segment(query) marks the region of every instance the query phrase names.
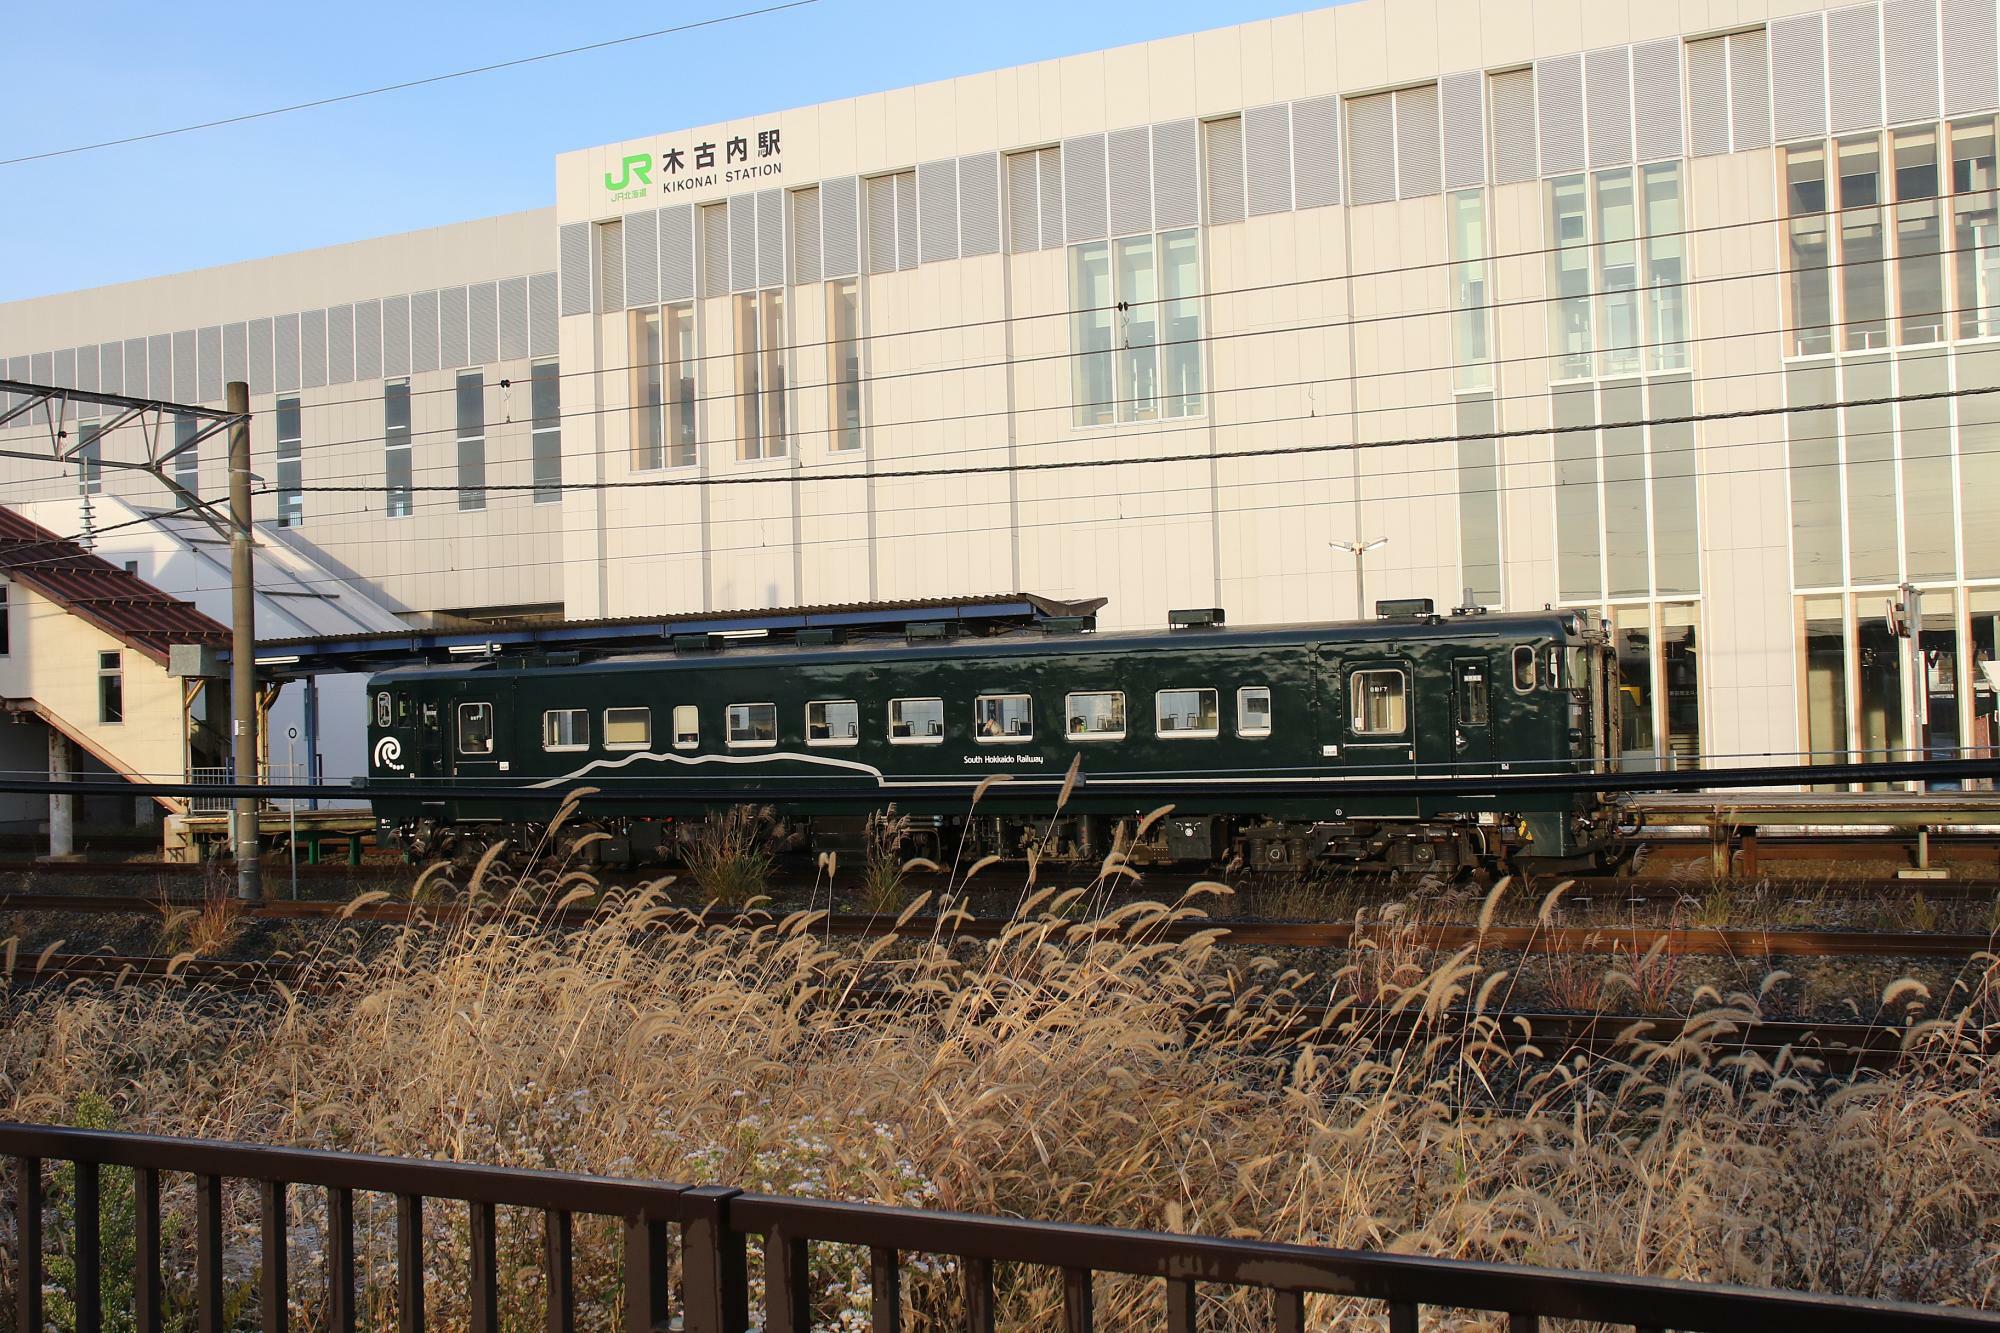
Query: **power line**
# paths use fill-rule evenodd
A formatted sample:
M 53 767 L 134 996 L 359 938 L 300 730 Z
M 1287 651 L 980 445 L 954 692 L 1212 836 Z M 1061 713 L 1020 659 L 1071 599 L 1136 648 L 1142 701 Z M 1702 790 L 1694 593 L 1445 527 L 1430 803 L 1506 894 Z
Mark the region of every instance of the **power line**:
M 259 120 L 542 62 L 671 35 L 680 34 L 810 5 L 818 0 L 784 0 L 767 6 L 636 34 L 483 65 L 442 74 L 176 127 L 0 160 L 0 167 L 56 158 Z

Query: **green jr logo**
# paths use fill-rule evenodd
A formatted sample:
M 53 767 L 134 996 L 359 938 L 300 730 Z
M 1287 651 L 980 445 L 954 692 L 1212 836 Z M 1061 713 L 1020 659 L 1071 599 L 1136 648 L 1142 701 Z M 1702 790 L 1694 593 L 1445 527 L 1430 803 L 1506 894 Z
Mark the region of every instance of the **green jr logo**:
M 651 155 L 643 153 L 624 157 L 615 182 L 611 171 L 604 174 L 605 189 L 615 192 L 648 185 L 652 164 Z

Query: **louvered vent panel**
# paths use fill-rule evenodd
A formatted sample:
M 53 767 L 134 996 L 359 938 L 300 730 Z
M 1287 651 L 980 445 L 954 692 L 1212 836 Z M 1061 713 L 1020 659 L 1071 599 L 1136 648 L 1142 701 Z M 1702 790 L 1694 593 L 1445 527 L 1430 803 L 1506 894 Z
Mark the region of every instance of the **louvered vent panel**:
M 250 321 L 248 327 L 248 383 L 252 396 L 268 394 L 274 391 L 273 319 L 265 318 Z M 148 344 L 148 361 L 154 373 L 158 374 L 167 355 L 163 339 L 154 338 Z
M 825 276 L 829 279 L 857 276 L 860 270 L 859 182 L 854 176 L 848 176 L 821 182 L 822 239 Z
M 221 326 L 209 326 L 197 331 L 197 356 L 198 376 L 197 389 L 198 401 L 205 403 L 220 403 L 224 400 L 225 364 L 223 330 Z
M 1730 36 L 1728 42 L 1731 127 L 1735 152 L 1768 147 L 1771 143 L 1771 101 L 1769 85 L 1767 35 L 1762 29 Z
M 727 295 L 730 289 L 730 246 L 728 209 L 725 204 L 700 205 L 697 212 L 701 249 L 701 260 L 699 276 L 699 294 L 703 299 Z
M 1104 135 L 1088 135 L 1066 140 L 1063 145 L 1065 238 L 1071 244 L 1105 238 L 1108 227 L 1106 141 Z
M 86 345 L 75 349 L 75 385 L 77 389 L 95 393 L 99 391 L 99 351 L 97 345 Z M 87 410 L 93 413 L 103 410 L 95 406 Z
M 101 345 L 99 350 L 100 360 L 100 386 L 106 393 L 125 394 L 123 357 L 124 345 L 121 341 Z M 4 358 L 0 358 L 0 366 L 5 366 Z
M 921 261 L 925 263 L 942 262 L 959 258 L 958 228 L 957 159 L 944 159 L 921 164 L 917 169 Z
M 1892 124 L 1936 119 L 1939 113 L 1938 20 L 1938 0 L 1884 0 L 1882 15 L 1884 82 L 1887 121 Z
M 758 286 L 766 288 L 782 287 L 786 283 L 784 240 L 784 193 L 781 187 L 759 191 L 756 197 L 757 252 Z
M 624 219 L 624 304 L 626 308 L 656 305 L 660 299 L 660 282 L 658 224 L 659 214 L 655 211 L 643 211 L 626 215 Z
M 1206 197 L 1207 219 L 1210 225 L 1222 225 L 1241 221 L 1245 215 L 1243 145 L 1242 123 L 1239 117 L 1203 122 L 1204 168 L 1203 177 Z
M 300 317 L 300 388 L 323 387 L 326 381 L 325 368 L 326 346 L 325 311 L 321 309 L 302 313 Z
M 160 399 L 174 399 L 173 353 L 172 335 L 151 335 L 148 339 L 148 396 Z M 51 382 L 51 370 L 38 358 L 37 379 L 43 382 Z M 265 391 L 270 392 L 270 361 L 267 341 L 265 366 L 266 372 Z
M 474 285 L 467 290 L 468 364 L 476 366 L 492 365 L 499 361 L 498 332 L 497 284 L 488 282 Z
M 1590 165 L 1595 168 L 1629 165 L 1632 160 L 1631 90 L 1628 49 L 1621 47 L 1590 51 L 1585 58 L 1587 133 Z
M 501 361 L 520 359 L 528 356 L 528 280 L 524 275 L 499 281 L 497 298 L 498 356 Z
M 148 375 L 148 344 L 145 338 L 125 339 L 123 352 L 125 393 L 131 396 L 150 396 L 150 385 Z M 10 367 L 10 374 L 15 378 L 25 380 L 31 378 L 29 367 L 25 363 Z
M 1150 127 L 1138 126 L 1112 131 L 1107 137 L 1108 174 L 1107 225 L 1110 236 L 1122 236 L 1147 233 L 1153 230 L 1153 208 L 1150 156 Z
M 245 321 L 223 326 L 223 375 L 225 382 L 249 382 L 248 325 Z
M 384 375 L 383 344 L 383 301 L 369 300 L 355 304 L 355 380 L 364 382 L 381 379 Z
M 410 297 L 405 294 L 384 299 L 382 303 L 382 372 L 385 378 L 403 377 L 411 374 L 410 327 Z
M 1538 179 L 1538 164 L 1534 72 L 1531 67 L 1491 75 L 1488 84 L 1489 112 L 1491 119 L 1493 178 L 1495 184 L 1509 184 Z
M 412 373 L 424 373 L 439 369 L 439 293 L 433 290 L 411 294 L 410 300 L 410 361 Z
M 1201 222 L 1200 160 L 1200 122 L 1187 119 L 1157 124 L 1152 127 L 1152 156 L 1153 206 L 1155 225 L 1163 230 L 1197 226 Z
M 559 228 L 559 264 L 561 276 L 561 312 L 564 316 L 591 314 L 590 243 L 590 224 L 586 222 L 565 224 Z
M 1583 170 L 1586 164 L 1581 55 L 1568 55 L 1538 62 L 1536 67 L 1541 168 L 1543 175 L 1565 174 Z
M 559 349 L 559 322 L 557 318 L 557 275 L 553 272 L 544 272 L 529 276 L 529 356 L 538 358 L 556 356 Z
M 1029 253 L 1039 248 L 1039 199 L 1037 154 L 1031 151 L 1007 155 L 1008 205 L 1007 227 L 1009 252 L 1016 254 Z
M 48 382 L 59 387 L 76 388 L 76 348 L 66 348 L 53 352 L 50 376 Z M 176 395 L 183 401 L 188 401 L 191 395 Z
M 1477 71 L 1466 71 L 1440 79 L 1439 92 L 1443 150 L 1443 185 L 1452 190 L 1478 187 L 1486 182 L 1486 157 L 1481 99 L 1481 74 Z
M 809 187 L 791 193 L 791 257 L 793 282 L 801 285 L 819 283 L 822 279 L 820 199 L 819 187 Z
M 2000 104 L 2000 53 L 1996 53 L 1996 8 L 1992 0 L 1941 0 L 1941 19 L 1946 38 L 1943 55 L 1944 114 L 1952 116 L 1991 109 Z
M 1815 13 L 1774 21 L 1769 28 L 1770 71 L 1773 133 L 1778 142 L 1821 137 L 1827 133 L 1825 59 L 1821 14 Z M 1739 132 L 1736 145 L 1740 151 L 1746 146 Z
M 1338 205 L 1341 200 L 1341 181 L 1339 139 L 1339 99 L 1335 95 L 1294 102 L 1291 108 L 1295 203 L 1299 210 Z
M 895 201 L 898 268 L 907 270 L 917 267 L 920 261 L 918 246 L 919 223 L 914 170 L 895 175 Z
M 172 383 L 171 395 L 177 402 L 195 402 L 198 388 L 196 356 L 197 336 L 195 330 L 183 330 L 173 333 L 171 345 Z
M 896 267 L 896 213 L 894 176 L 871 177 L 866 181 L 867 213 L 868 273 L 875 274 L 894 272 Z
M 1349 99 L 1345 107 L 1349 175 L 1348 202 L 1358 206 L 1386 202 L 1395 199 L 1395 121 L 1392 95 L 1387 93 Z
M 999 154 L 990 152 L 960 157 L 957 165 L 959 192 L 960 232 L 960 254 L 968 258 L 999 253 L 1000 243 Z
M 1686 49 L 1687 104 L 1692 156 L 1722 155 L 1730 152 L 1729 95 L 1727 38 L 1717 37 L 1688 42 Z M 1646 114 L 1640 116 L 1641 135 L 1647 133 Z
M 1292 206 L 1291 138 L 1289 104 L 1277 104 L 1248 109 L 1243 115 L 1247 212 L 1254 217 L 1290 211 Z
M 327 310 L 327 381 L 329 385 L 344 385 L 354 381 L 354 306 L 340 305 Z M 225 329 L 225 366 L 228 362 L 227 333 Z
M 22 382 L 32 382 L 33 378 L 31 358 L 26 356 L 12 358 L 7 364 L 8 377 Z M 18 400 L 19 396 L 10 396 L 10 407 Z M 31 417 L 29 421 L 21 424 L 40 424 Z M 132 396 L 144 396 L 136 393 Z
M 54 360 L 52 353 L 45 352 L 32 355 L 30 375 L 23 377 L 39 385 L 48 385 L 56 383 L 53 366 Z M 171 398 L 170 368 L 163 368 L 161 375 L 166 380 L 165 391 L 154 391 L 150 396 L 157 398 Z M 33 414 L 35 424 L 45 424 L 50 417 L 46 408 L 37 408 Z M 168 340 L 167 336 L 157 335 L 152 340 L 166 345 Z M 170 354 L 163 352 L 161 360 L 165 361 Z
M 1678 158 L 1684 155 L 1683 122 L 1681 98 L 1682 80 L 1679 66 L 1680 42 L 1671 38 L 1633 46 L 1632 65 L 1635 153 L 1640 162 L 1650 162 Z
M 1832 11 L 1826 15 L 1830 130 L 1837 134 L 1859 129 L 1879 127 L 1882 123 L 1880 8 L 1872 4 Z
M 1400 91 L 1394 93 L 1395 105 L 1398 197 L 1405 199 L 1435 195 L 1440 189 L 1440 157 L 1438 89 L 1434 83 Z
M 624 225 L 621 219 L 597 224 L 596 272 L 598 280 L 595 310 L 599 313 L 614 313 L 626 309 L 624 293 Z
M 693 299 L 697 292 L 695 260 L 695 208 L 688 203 L 662 209 L 659 213 L 660 295 L 661 302 L 675 302 Z
M 1042 249 L 1062 248 L 1064 244 L 1062 171 L 1061 148 L 1052 146 L 1038 151 L 1039 199 L 1041 214 L 1039 232 Z
M 296 392 L 300 386 L 300 316 L 294 313 L 277 316 L 274 320 L 274 388 L 277 393 Z M 176 335 L 175 355 L 177 380 L 181 361 L 179 335 Z

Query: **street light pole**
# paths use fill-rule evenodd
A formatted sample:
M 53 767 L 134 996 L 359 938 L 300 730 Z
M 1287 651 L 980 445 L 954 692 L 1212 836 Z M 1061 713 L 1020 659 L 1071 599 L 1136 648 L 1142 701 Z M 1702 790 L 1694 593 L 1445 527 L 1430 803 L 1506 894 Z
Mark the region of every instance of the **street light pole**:
M 1329 541 L 1329 546 L 1352 554 L 1355 562 L 1356 620 L 1368 620 L 1365 592 L 1365 553 L 1387 543 L 1387 536 L 1364 542 Z

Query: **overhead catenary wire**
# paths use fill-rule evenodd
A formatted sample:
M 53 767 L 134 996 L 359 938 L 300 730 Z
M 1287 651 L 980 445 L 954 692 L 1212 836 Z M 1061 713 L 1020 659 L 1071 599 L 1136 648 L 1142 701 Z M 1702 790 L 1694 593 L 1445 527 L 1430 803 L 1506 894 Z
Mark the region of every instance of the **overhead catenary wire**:
M 1 159 L 0 167 L 13 166 L 235 125 L 359 100 L 668 36 L 677 35 L 807 6 L 818 0 L 782 0 L 765 6 L 663 28 L 424 77 L 176 127 Z

